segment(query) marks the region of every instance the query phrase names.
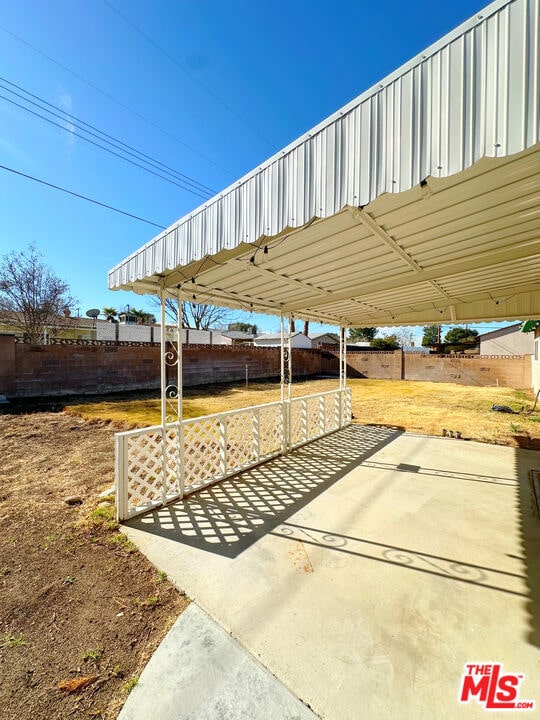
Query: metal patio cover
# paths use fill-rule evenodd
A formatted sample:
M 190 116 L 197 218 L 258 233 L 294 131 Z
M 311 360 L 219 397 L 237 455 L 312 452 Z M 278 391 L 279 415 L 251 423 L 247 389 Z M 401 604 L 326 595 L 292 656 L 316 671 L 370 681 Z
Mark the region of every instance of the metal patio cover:
M 291 313 L 300 318 L 347 326 L 378 326 L 540 318 L 540 243 L 539 20 L 540 0 L 498 0 L 227 189 L 164 231 L 109 272 L 109 288 L 156 294 L 165 289 L 181 299 L 277 315 Z

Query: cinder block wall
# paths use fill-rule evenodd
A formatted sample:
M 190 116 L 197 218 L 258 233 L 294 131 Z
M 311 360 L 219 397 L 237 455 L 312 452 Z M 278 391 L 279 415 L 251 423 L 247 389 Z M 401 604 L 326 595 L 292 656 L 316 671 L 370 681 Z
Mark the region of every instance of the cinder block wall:
M 474 386 L 501 386 L 517 388 L 531 388 L 532 384 L 531 367 L 531 355 L 508 357 L 479 356 L 465 357 L 439 356 L 427 356 L 404 353 L 404 379 L 411 380 L 421 380 L 439 382 L 450 382 Z
M 15 344 L 13 335 L 4 334 L 0 334 L 0 394 L 11 396 L 15 393 L 15 376 L 16 372 L 15 365 Z
M 216 383 L 241 381 L 245 380 L 247 364 L 248 380 L 280 377 L 280 348 L 261 348 L 217 346 L 188 346 L 183 348 L 183 382 L 187 386 Z M 317 350 L 292 349 L 292 362 L 293 378 L 307 377 L 321 374 L 321 353 Z M 169 375 L 173 382 L 175 368 L 169 368 Z
M 158 345 L 54 345 L 44 346 L 16 343 L 12 335 L 0 335 L 0 393 L 12 398 L 49 397 L 73 394 L 97 394 L 133 390 L 157 389 L 160 385 L 160 349 Z M 478 357 L 426 356 L 396 352 L 347 353 L 348 377 L 424 380 L 486 386 L 495 385 L 523 388 L 532 388 L 531 356 L 505 357 Z M 184 368 L 183 377 L 185 386 L 223 382 L 244 382 L 247 364 L 249 381 L 280 376 L 280 348 L 238 348 L 227 346 L 183 346 Z M 339 374 L 338 354 L 327 351 L 294 349 L 292 362 L 294 378 Z M 174 382 L 176 368 L 169 368 L 169 379 Z
M 15 343 L 16 366 L 15 397 L 42 397 L 75 394 L 94 394 L 135 389 L 152 389 L 159 386 L 160 373 L 159 364 L 159 347 L 147 345 L 136 346 L 98 345 L 94 346 L 78 345 L 54 345 L 44 346 Z
M 12 398 L 47 397 L 76 394 L 97 394 L 123 391 L 157 389 L 160 385 L 160 345 L 99 345 L 55 344 L 46 346 L 15 343 L 13 335 L 0 336 L 0 393 Z M 278 348 L 249 348 L 185 346 L 183 350 L 183 377 L 185 385 L 207 384 L 221 382 L 245 381 L 247 364 L 249 380 L 278 377 L 280 373 L 280 352 Z M 321 374 L 321 355 L 319 350 L 293 350 L 293 378 L 307 377 Z M 174 383 L 176 368 L 168 368 L 169 378 Z
M 359 352 L 347 352 L 347 372 L 349 377 L 360 377 L 378 379 L 402 379 L 402 352 L 398 349 L 397 351 Z
M 440 356 L 411 353 L 403 353 L 400 349 L 393 352 L 348 352 L 347 357 L 347 370 L 349 377 L 360 377 L 376 379 L 398 379 L 439 382 L 447 382 L 475 386 L 501 386 L 530 389 L 532 385 L 531 355 L 515 356 L 475 356 L 465 357 L 448 355 Z M 337 374 L 339 370 L 338 354 L 323 351 L 322 364 L 324 374 Z

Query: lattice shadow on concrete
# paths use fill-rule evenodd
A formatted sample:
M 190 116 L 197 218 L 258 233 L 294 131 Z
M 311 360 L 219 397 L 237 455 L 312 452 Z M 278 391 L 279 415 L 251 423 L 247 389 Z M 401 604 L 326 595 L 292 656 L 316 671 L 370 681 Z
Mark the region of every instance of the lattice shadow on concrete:
M 129 521 L 129 526 L 192 546 L 229 557 L 235 557 L 263 536 L 273 530 L 360 464 L 400 435 L 399 431 L 378 427 L 352 425 L 344 429 L 233 477 L 222 481 L 182 500 Z

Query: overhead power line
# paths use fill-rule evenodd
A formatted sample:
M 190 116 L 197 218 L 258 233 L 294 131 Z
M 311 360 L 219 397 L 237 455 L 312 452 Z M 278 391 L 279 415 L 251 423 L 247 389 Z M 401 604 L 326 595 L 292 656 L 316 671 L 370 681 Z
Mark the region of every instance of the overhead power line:
M 13 105 L 79 138 L 144 170 L 204 199 L 208 199 L 215 191 L 192 178 L 169 167 L 108 134 L 79 119 L 67 112 L 29 92 L 17 85 L 0 77 L 0 88 L 23 100 L 24 102 L 33 106 L 69 125 L 60 124 L 1 94 L 0 98 Z M 55 108 L 60 114 L 52 111 L 40 104 L 6 86 L 1 83 L 8 83 L 12 86 L 19 88 L 27 95 L 37 98 L 40 102 Z M 101 144 L 103 142 L 121 152 L 115 152 Z M 85 136 L 90 135 L 101 142 L 96 142 Z M 81 130 L 85 135 L 75 132 L 74 128 Z M 93 128 L 97 132 L 93 132 L 82 125 Z M 135 158 L 138 162 L 129 159 L 126 155 Z M 157 172 L 149 168 L 154 168 Z
M 102 202 L 51 183 L 6 166 L 0 164 L 0 169 L 28 179 L 78 198 L 108 209 L 123 215 L 140 221 L 163 230 L 167 228 L 154 222 Z
M 192 146 L 171 133 L 137 111 L 127 105 L 106 91 L 100 88 L 90 81 L 30 43 L 0 24 L 0 30 L 1 30 L 73 76 L 105 97 L 168 137 L 226 173 L 232 177 L 236 175 Z
M 278 149 L 273 142 L 263 135 L 257 128 L 219 96 L 195 75 L 192 73 L 173 56 L 170 54 L 141 29 L 130 19 L 120 11 L 108 0 L 102 0 L 105 4 L 135 30 L 139 34 L 157 50 L 174 64 L 193 81 L 205 90 L 210 96 L 224 107 L 239 120 L 248 127 L 275 150 Z
M 142 169 L 151 174 L 164 180 L 205 200 L 209 199 L 209 194 L 202 194 L 170 178 L 160 174 L 141 164 L 130 159 L 79 133 L 74 130 L 52 120 L 1 94 L 0 98 L 17 107 L 75 136 L 133 165 Z

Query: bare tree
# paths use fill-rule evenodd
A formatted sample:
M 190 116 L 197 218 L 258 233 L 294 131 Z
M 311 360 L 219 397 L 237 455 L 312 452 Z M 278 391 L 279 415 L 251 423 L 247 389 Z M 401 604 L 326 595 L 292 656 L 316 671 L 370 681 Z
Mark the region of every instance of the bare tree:
M 184 301 L 182 305 L 182 327 L 204 330 L 225 326 L 232 320 L 232 312 L 227 308 Z M 168 319 L 176 323 L 178 313 L 177 306 L 177 302 L 171 298 L 165 299 L 165 308 Z M 161 300 L 156 297 L 151 298 L 154 305 L 161 307 Z
M 0 318 L 4 323 L 21 331 L 25 340 L 31 343 L 40 344 L 46 342 L 46 337 L 55 337 L 74 323 L 74 319 L 70 318 L 71 309 L 75 303 L 67 283 L 58 278 L 51 268 L 41 261 L 41 255 L 34 246 L 30 246 L 26 251 L 14 252 L 4 255 L 0 261 Z
M 394 328 L 393 336 L 395 337 L 397 342 L 401 348 L 412 345 L 413 340 L 414 336 L 411 328 L 407 327 Z

